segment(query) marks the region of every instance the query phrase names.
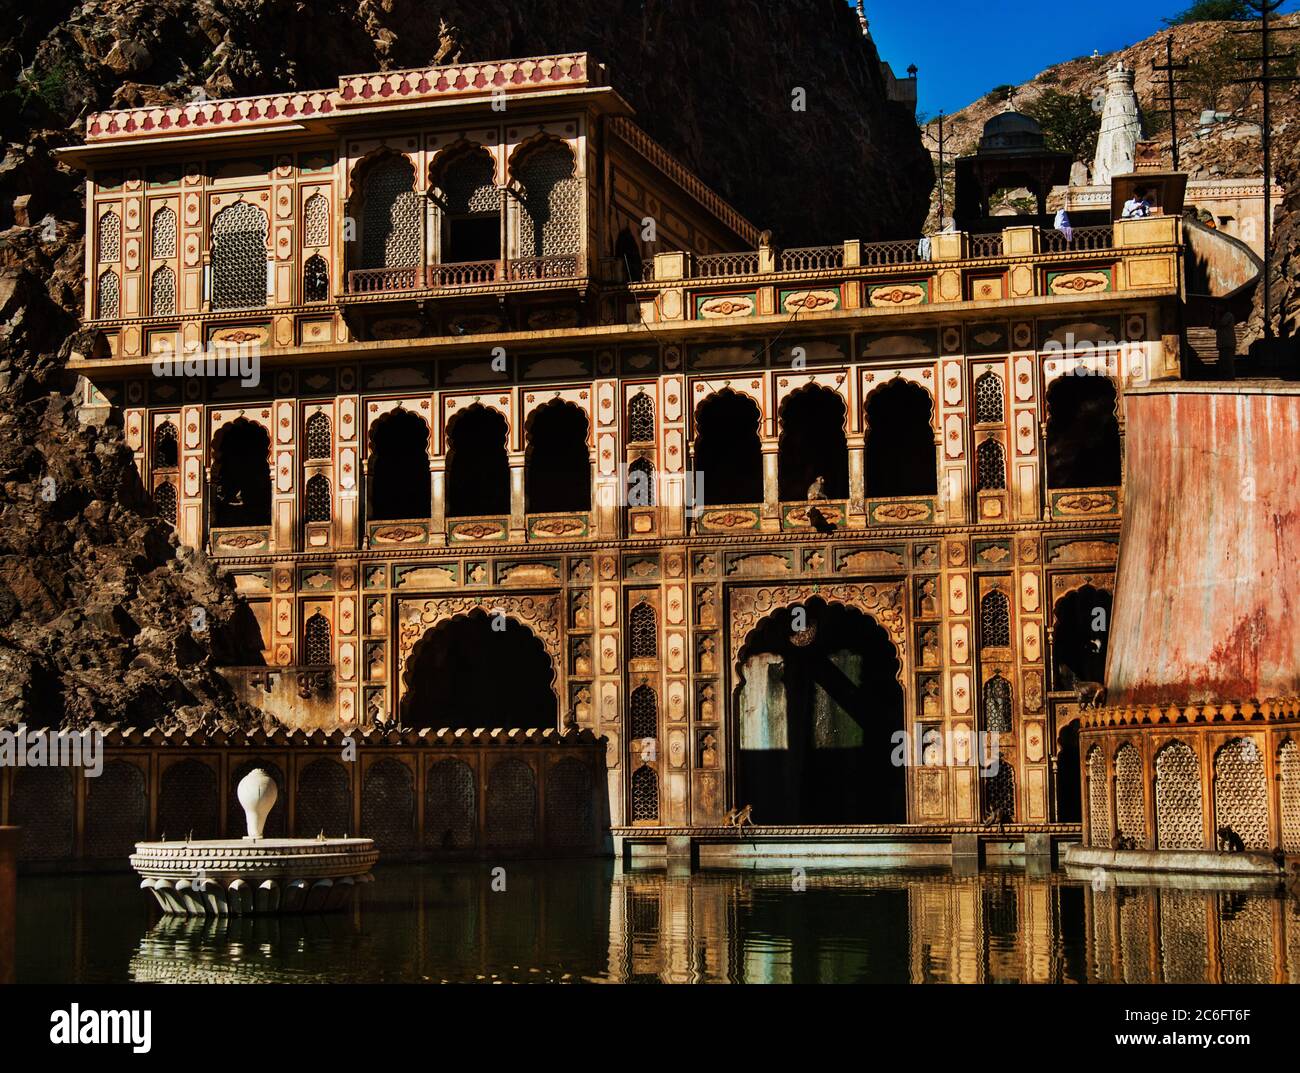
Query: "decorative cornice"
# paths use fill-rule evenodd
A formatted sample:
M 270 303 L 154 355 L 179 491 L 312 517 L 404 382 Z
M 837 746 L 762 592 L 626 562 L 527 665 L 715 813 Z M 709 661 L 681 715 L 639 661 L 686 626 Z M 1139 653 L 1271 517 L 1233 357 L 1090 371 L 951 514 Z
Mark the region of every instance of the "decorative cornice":
M 554 729 L 453 729 L 449 728 L 399 729 L 372 726 L 340 727 L 309 729 L 280 726 L 270 729 L 219 731 L 128 727 L 95 724 L 107 747 L 233 748 L 247 751 L 280 748 L 324 748 L 340 750 L 350 743 L 363 747 L 408 748 L 457 748 L 487 746 L 603 746 L 605 739 L 586 728 Z
M 558 88 L 580 88 L 593 84 L 587 53 L 575 53 L 471 64 L 459 64 L 342 76 L 336 89 L 219 99 L 174 106 L 158 106 L 93 113 L 87 117 L 87 143 L 113 142 L 170 135 L 190 135 L 234 129 L 245 130 L 293 124 L 362 107 L 426 100 L 441 100 Z
M 1103 707 L 1080 710 L 1080 731 L 1155 728 L 1166 729 L 1179 726 L 1195 726 L 1209 729 L 1244 724 L 1262 724 L 1300 722 L 1300 696 L 1264 700 L 1232 701 L 1216 704 L 1190 705 Z

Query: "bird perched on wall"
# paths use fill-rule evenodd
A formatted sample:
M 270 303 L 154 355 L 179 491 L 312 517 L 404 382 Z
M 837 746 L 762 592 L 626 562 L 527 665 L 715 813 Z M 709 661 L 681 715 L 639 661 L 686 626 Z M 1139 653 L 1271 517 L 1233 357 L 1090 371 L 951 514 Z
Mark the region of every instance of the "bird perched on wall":
M 824 500 L 827 498 L 824 491 L 824 476 L 818 475 L 809 487 L 807 491 L 807 500 L 811 502 L 819 500 Z

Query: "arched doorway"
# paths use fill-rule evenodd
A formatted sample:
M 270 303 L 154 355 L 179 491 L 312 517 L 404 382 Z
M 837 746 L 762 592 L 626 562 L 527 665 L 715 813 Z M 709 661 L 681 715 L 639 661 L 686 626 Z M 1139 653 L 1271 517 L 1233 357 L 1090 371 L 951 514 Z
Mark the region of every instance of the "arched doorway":
M 1053 662 L 1056 684 L 1059 689 L 1072 689 L 1080 682 L 1102 683 L 1104 678 L 1112 601 L 1111 593 L 1087 584 L 1061 597 L 1055 605 L 1055 623 L 1053 631 Z
M 406 728 L 554 728 L 558 725 L 556 696 L 552 688 L 555 667 L 539 639 L 526 627 L 502 614 L 476 610 L 448 619 L 429 630 L 414 647 L 404 672 L 406 691 L 401 703 L 401 723 Z
M 762 449 L 759 433 L 760 413 L 757 404 L 747 396 L 724 389 L 706 398 L 697 411 L 697 430 L 695 448 L 695 465 L 697 473 L 703 475 L 703 500 L 706 505 L 750 504 L 760 503 L 764 500 Z
M 934 434 L 931 425 L 933 402 L 930 395 L 922 388 L 904 379 L 895 379 L 871 393 L 866 406 L 867 425 L 865 486 L 867 496 L 875 498 L 936 495 L 937 491 L 937 470 Z
M 1078 721 L 1071 721 L 1059 731 L 1056 763 L 1056 821 L 1062 823 L 1080 823 L 1082 819 L 1081 759 L 1079 749 Z
M 1073 375 L 1060 377 L 1052 382 L 1047 392 L 1048 416 L 1046 432 L 1046 459 L 1048 486 L 1052 489 L 1111 487 L 1121 484 L 1120 434 L 1116 412 L 1116 388 L 1106 376 Z
M 794 393 L 785 400 L 780 409 L 781 424 L 778 471 L 779 499 L 784 502 L 804 501 L 807 497 L 809 488 L 818 477 L 824 478 L 823 494 L 830 499 L 846 499 L 848 495 L 848 453 L 844 428 L 846 409 L 843 400 L 837 393 L 825 388 L 811 387 Z
M 269 463 L 270 439 L 266 429 L 255 423 L 239 418 L 217 431 L 213 447 L 214 461 L 212 479 L 213 488 L 211 524 L 215 527 L 256 526 L 270 525 L 272 496 Z
M 904 698 L 897 676 L 900 661 L 886 631 L 863 612 L 815 599 L 773 613 L 752 631 L 741 651 L 736 709 L 739 718 L 737 804 L 750 804 L 758 824 L 894 823 L 906 821 L 906 769 L 894 763 L 897 742 L 894 736 L 904 728 Z
M 368 473 L 370 488 L 370 517 L 374 520 L 416 519 L 429 518 L 431 511 L 431 496 L 428 451 L 428 426 L 421 418 L 407 410 L 397 408 L 380 419 L 370 431 L 371 453 Z
M 497 411 L 480 405 L 471 405 L 450 421 L 447 432 L 448 446 L 446 465 L 446 513 L 449 518 L 508 514 L 510 510 L 510 471 L 506 447 L 507 433 L 506 419 Z
M 535 410 L 527 422 L 527 445 L 525 469 L 525 498 L 527 513 L 543 513 L 590 510 L 591 470 L 587 443 L 588 427 L 587 415 L 572 403 L 556 400 Z

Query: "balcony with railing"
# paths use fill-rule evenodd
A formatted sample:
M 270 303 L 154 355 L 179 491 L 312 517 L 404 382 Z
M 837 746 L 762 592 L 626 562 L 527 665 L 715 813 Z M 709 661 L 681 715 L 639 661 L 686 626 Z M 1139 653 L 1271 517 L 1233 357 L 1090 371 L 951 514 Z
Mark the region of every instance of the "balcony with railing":
M 571 255 L 441 263 L 423 266 L 355 269 L 347 272 L 347 296 L 406 295 L 416 293 L 455 291 L 476 288 L 518 285 L 550 281 L 571 281 L 585 278 L 586 272 L 581 256 Z

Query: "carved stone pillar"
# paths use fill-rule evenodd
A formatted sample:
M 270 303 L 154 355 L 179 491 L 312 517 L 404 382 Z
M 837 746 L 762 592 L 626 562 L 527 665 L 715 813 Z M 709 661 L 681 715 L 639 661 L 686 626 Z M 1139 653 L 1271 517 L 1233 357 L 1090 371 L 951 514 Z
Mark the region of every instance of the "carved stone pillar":
M 526 531 L 524 472 L 524 452 L 509 452 L 511 504 L 509 527 L 509 540 L 521 542 L 525 539 Z
M 778 475 L 778 454 L 779 442 L 774 438 L 763 442 L 762 447 L 764 501 L 762 511 L 761 530 L 765 532 L 778 532 L 781 526 Z

